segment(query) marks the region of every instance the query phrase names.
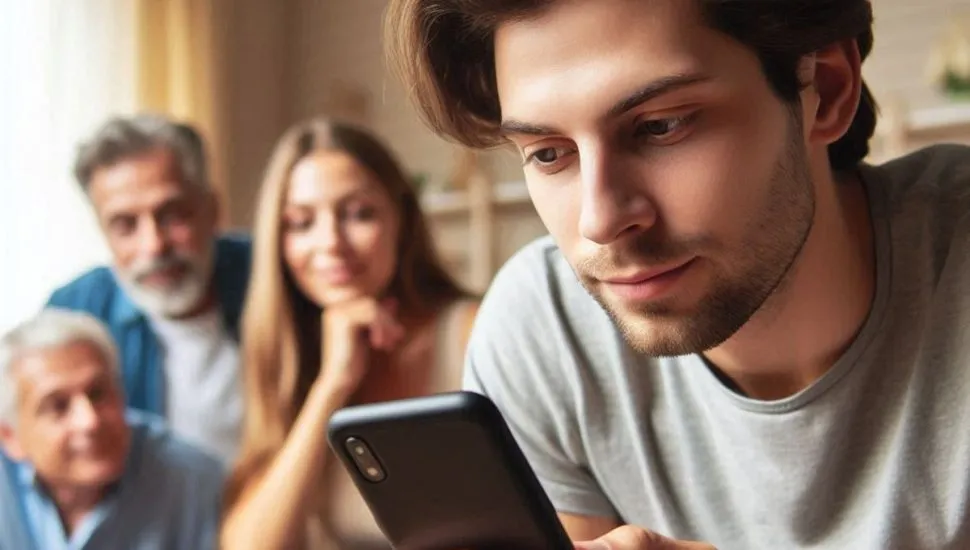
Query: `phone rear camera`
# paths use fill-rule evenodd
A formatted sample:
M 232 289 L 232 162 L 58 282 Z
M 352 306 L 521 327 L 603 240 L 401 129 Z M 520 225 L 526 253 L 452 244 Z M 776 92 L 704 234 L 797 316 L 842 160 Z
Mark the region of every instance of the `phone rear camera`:
M 354 437 L 350 437 L 345 440 L 345 445 L 359 472 L 367 480 L 375 483 L 383 481 L 386 477 L 386 473 L 376 457 L 370 448 L 363 440 Z

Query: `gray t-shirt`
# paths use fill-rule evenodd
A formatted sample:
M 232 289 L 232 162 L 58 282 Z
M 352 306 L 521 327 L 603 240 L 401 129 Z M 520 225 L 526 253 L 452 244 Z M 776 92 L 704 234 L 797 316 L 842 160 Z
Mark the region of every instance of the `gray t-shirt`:
M 877 271 L 875 299 L 866 322 L 851 347 L 823 377 L 795 396 L 772 402 L 750 400 L 728 390 L 697 355 L 663 359 L 639 355 L 626 344 L 604 310 L 586 293 L 553 241 L 548 236 L 529 245 L 503 267 L 484 300 L 469 344 L 465 388 L 490 396 L 499 406 L 557 509 L 566 513 L 609 517 L 678 538 L 711 542 L 721 549 L 871 549 L 970 548 L 970 148 L 938 145 L 879 167 L 862 166 L 874 225 Z

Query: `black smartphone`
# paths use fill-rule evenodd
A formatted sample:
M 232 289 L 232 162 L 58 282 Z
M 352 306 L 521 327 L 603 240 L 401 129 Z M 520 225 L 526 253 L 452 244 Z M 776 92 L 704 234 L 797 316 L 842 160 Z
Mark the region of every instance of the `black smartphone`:
M 471 392 L 452 392 L 422 397 L 348 407 L 335 412 L 328 425 L 328 442 L 349 472 L 389 542 L 398 550 L 572 550 L 573 546 L 564 530 L 553 507 L 496 406 L 487 397 Z

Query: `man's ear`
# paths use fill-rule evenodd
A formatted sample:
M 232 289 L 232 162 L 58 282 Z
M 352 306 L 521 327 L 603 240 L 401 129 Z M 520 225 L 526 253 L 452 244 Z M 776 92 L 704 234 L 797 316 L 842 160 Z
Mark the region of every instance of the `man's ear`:
M 7 456 L 16 461 L 22 461 L 27 458 L 17 436 L 15 428 L 6 422 L 0 420 L 0 445 Z
M 803 58 L 799 68 L 799 76 L 803 85 L 802 98 L 807 136 L 810 141 L 827 145 L 835 142 L 847 132 L 851 125 L 859 105 L 862 86 L 861 59 L 856 40 L 844 40 L 831 45 Z

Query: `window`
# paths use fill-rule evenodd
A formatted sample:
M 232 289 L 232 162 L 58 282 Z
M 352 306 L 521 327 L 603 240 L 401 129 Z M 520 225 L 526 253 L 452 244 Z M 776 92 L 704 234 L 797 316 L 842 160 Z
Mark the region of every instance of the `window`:
M 24 2 L 6 2 L 0 9 L 0 211 L 0 331 L 6 331 L 41 307 L 52 290 L 87 269 L 109 258 L 95 220 L 70 172 L 77 144 L 109 115 L 133 111 L 135 104 L 135 44 L 132 12 L 134 3 L 127 0 L 32 0 Z

